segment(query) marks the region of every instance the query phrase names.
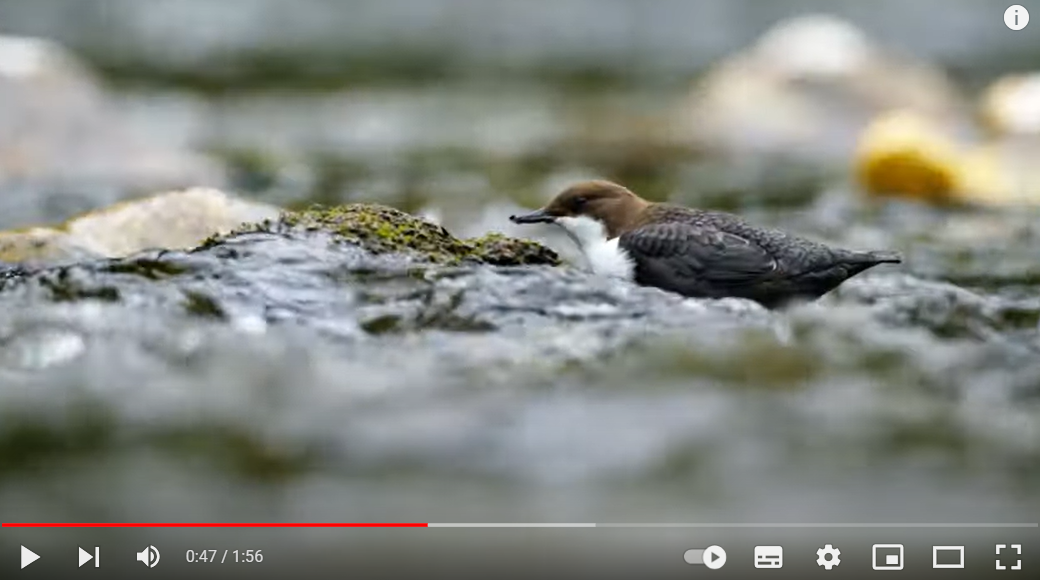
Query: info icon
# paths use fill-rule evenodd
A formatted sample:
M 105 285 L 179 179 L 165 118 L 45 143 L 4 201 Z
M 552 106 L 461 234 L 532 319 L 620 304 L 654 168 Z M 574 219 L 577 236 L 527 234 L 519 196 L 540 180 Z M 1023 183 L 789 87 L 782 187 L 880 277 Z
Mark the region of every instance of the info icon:
M 873 554 L 873 570 L 902 570 L 904 563 L 904 548 L 902 544 L 876 544 L 872 546 Z
M 1016 31 L 1024 29 L 1028 25 L 1029 19 L 1029 13 L 1027 9 L 1020 5 L 1012 5 L 1005 10 L 1004 17 L 1004 22 L 1009 29 Z

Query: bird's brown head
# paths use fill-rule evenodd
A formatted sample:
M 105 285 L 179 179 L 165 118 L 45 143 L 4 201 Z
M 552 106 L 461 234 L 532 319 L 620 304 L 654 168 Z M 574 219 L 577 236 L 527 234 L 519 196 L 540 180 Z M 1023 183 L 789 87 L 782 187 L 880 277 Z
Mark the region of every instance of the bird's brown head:
M 607 181 L 596 180 L 578 183 L 568 188 L 559 194 L 544 207 L 526 214 L 510 216 L 510 220 L 519 224 L 542 223 L 555 223 L 562 218 L 589 217 L 603 224 L 609 238 L 615 237 L 626 231 L 638 217 L 640 213 L 649 203 L 623 186 Z

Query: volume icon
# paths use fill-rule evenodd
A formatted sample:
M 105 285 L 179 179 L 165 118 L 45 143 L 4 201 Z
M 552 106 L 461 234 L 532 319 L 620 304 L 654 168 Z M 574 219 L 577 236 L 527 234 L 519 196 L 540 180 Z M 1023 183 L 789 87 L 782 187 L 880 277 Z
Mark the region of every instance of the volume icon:
M 153 546 L 149 546 L 137 554 L 137 560 L 143 563 L 150 568 L 154 568 L 158 564 L 160 557 L 159 551 Z

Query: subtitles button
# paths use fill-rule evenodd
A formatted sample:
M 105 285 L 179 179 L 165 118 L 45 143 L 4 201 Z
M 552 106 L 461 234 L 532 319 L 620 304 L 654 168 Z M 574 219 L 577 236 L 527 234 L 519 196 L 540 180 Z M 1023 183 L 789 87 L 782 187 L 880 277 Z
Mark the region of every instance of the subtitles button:
M 754 550 L 754 560 L 755 568 L 764 569 L 777 569 L 782 568 L 783 562 L 783 548 L 780 546 L 756 546 Z

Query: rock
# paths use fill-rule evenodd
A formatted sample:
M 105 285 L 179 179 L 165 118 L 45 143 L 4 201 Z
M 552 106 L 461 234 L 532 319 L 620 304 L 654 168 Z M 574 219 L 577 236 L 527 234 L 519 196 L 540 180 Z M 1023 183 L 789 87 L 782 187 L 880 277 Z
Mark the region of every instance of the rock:
M 43 263 L 74 262 L 88 258 L 100 256 L 75 243 L 67 233 L 54 228 L 36 227 L 20 230 L 0 232 L 0 262 L 35 264 Z
M 771 314 L 754 304 L 739 300 L 690 301 L 676 295 L 596 276 L 570 268 L 518 268 L 505 266 L 556 263 L 555 254 L 537 244 L 496 235 L 461 241 L 439 227 L 382 206 L 357 205 L 333 210 L 292 211 L 277 219 L 211 238 L 196 249 L 149 251 L 114 259 L 98 259 L 0 276 L 0 300 L 6 307 L 20 304 L 34 311 L 58 302 L 75 310 L 101 307 L 118 318 L 133 319 L 131 312 L 147 312 L 152 324 L 177 326 L 193 320 L 219 321 L 257 333 L 283 323 L 347 339 L 433 332 L 501 334 L 485 354 L 474 350 L 473 345 L 444 340 L 437 352 L 450 351 L 468 366 L 476 356 L 492 361 L 554 353 L 553 359 L 591 356 L 617 347 L 654 329 L 758 326 L 769 323 Z M 552 327 L 552 340 L 530 338 Z M 0 316 L 0 341 L 3 345 L 3 328 Z
M 869 195 L 883 197 L 904 197 L 935 204 L 1003 206 L 1008 205 L 1034 205 L 1040 203 L 1040 174 L 1034 162 L 1040 157 L 1040 142 L 1008 138 L 982 142 L 962 138 L 952 129 L 908 109 L 882 114 L 867 126 L 860 138 L 854 158 L 855 177 L 862 190 Z
M 751 46 L 721 62 L 696 83 L 679 114 L 691 139 L 723 156 L 738 158 L 749 155 L 782 156 L 826 166 L 843 164 L 854 149 L 857 136 L 871 118 L 889 109 L 904 108 L 942 119 L 960 117 L 964 106 L 955 88 L 937 67 L 891 55 L 850 22 L 825 14 L 810 14 L 783 20 L 768 30 Z
M 988 128 L 998 135 L 1019 135 L 1040 138 L 1040 71 L 1027 74 L 1008 75 L 1000 78 L 987 87 L 980 99 L 979 105 L 980 113 Z
M 534 241 L 512 238 L 496 233 L 468 239 L 458 239 L 441 226 L 390 207 L 374 204 L 355 204 L 328 208 L 316 207 L 301 211 L 284 211 L 277 207 L 240 198 L 215 189 L 193 188 L 125 202 L 76 217 L 56 227 L 39 227 L 0 233 L 0 262 L 37 264 L 74 262 L 93 257 L 123 257 L 149 249 L 179 250 L 219 245 L 230 236 L 254 232 L 288 233 L 315 232 L 354 244 L 373 254 L 405 254 L 426 262 L 442 264 L 477 263 L 501 266 L 539 265 L 560 265 L 560 259 L 554 251 Z
M 122 257 L 148 248 L 185 249 L 194 247 L 209 236 L 230 231 L 243 224 L 274 218 L 282 211 L 274 206 L 239 198 L 219 190 L 204 188 L 193 188 L 126 202 L 86 214 L 66 222 L 62 229 L 81 245 L 99 254 L 111 257 Z
M 339 239 L 358 244 L 366 250 L 377 254 L 394 253 L 406 253 L 434 263 L 474 262 L 502 266 L 535 265 L 557 265 L 561 262 L 554 251 L 534 241 L 517 239 L 494 233 L 476 238 L 458 239 L 441 226 L 390 207 L 373 204 L 353 204 L 331 208 L 315 207 L 301 212 L 287 212 L 276 220 L 250 226 L 238 231 L 317 231 L 331 234 Z M 206 243 L 218 243 L 222 236 L 218 236 Z
M 1026 300 L 1009 300 L 978 294 L 949 283 L 923 280 L 902 274 L 872 277 L 839 293 L 841 297 L 868 303 L 883 303 L 876 313 L 879 318 L 889 323 L 906 327 L 923 328 L 945 338 L 966 337 L 983 339 L 1024 330 L 1035 331 L 1040 320 L 1040 301 L 1031 298 Z
M 151 248 L 184 249 L 195 247 L 209 236 L 228 232 L 244 224 L 277 217 L 282 210 L 273 206 L 238 198 L 216 189 L 195 188 L 169 192 L 150 197 L 129 201 L 79 216 L 53 228 L 41 227 L 0 233 L 0 261 L 15 263 L 69 263 L 92 257 L 120 257 Z
M 900 195 L 933 203 L 957 203 L 962 188 L 960 170 L 962 153 L 949 135 L 933 122 L 909 111 L 897 111 L 881 115 L 868 125 L 860 138 L 855 156 L 855 174 L 859 183 L 868 194 L 881 196 Z
M 107 196 L 114 188 L 118 197 L 194 185 L 221 185 L 224 180 L 223 170 L 215 163 L 197 154 L 160 145 L 135 131 L 91 72 L 70 53 L 57 44 L 42 39 L 0 35 L 0 190 L 6 190 L 0 198 L 0 214 L 7 225 L 54 218 L 41 208 L 57 205 L 45 195 L 96 195 L 94 188 L 104 189 Z M 95 206 L 113 201 L 109 197 L 89 205 Z

